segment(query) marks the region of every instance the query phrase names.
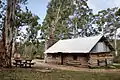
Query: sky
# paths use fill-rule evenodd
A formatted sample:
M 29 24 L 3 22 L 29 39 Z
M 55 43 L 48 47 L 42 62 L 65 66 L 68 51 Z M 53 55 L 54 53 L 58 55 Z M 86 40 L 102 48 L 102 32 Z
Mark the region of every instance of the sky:
M 48 2 L 51 0 L 28 0 L 28 4 L 27 5 L 29 9 L 30 11 L 31 9 L 31 12 L 39 16 L 40 18 L 39 22 L 42 23 L 44 19 L 46 14 Z M 93 9 L 93 13 L 95 14 L 99 11 L 105 9 L 115 7 L 120 7 L 120 0 L 88 0 L 88 2 L 87 2 L 89 7 L 92 9 Z
M 93 8 L 93 13 L 96 13 L 101 10 L 107 9 L 107 8 L 120 7 L 120 0 L 88 0 L 88 5 L 92 10 Z
M 44 19 L 46 14 L 48 2 L 51 0 L 28 0 L 28 4 L 27 5 L 29 10 L 31 10 L 31 12 L 39 16 L 40 18 L 39 22 L 42 23 Z

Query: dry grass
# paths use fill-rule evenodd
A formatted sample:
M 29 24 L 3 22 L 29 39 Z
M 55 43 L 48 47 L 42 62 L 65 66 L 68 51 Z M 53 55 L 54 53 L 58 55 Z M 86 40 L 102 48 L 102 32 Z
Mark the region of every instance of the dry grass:
M 117 73 L 103 73 L 87 72 L 71 71 L 55 70 L 54 70 L 51 72 L 42 72 L 38 70 L 32 69 L 21 69 L 17 68 L 19 69 L 5 70 L 1 70 L 0 73 L 0 80 L 120 80 L 120 73 L 116 72 Z

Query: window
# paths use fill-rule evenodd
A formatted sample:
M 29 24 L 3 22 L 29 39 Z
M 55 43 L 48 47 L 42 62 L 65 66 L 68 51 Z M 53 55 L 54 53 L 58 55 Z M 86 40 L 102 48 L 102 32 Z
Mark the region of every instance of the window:
M 73 56 L 73 60 L 77 60 L 77 56 Z

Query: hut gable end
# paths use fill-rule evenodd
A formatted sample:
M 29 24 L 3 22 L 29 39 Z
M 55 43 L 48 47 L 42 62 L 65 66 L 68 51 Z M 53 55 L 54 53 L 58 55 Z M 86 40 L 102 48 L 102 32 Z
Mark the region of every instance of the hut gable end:
M 105 52 L 109 52 L 114 51 L 114 49 L 112 45 L 110 43 L 105 37 L 102 37 L 91 50 L 90 53 L 94 53 Z
M 109 47 L 109 46 L 106 45 L 105 42 L 98 42 L 93 48 L 90 52 L 94 53 L 103 52 L 110 52 L 111 51 Z

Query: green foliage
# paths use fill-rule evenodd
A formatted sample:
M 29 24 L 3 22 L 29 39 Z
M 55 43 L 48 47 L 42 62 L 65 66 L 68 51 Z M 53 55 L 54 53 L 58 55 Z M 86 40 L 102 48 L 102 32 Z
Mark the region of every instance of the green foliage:
M 71 26 L 70 25 L 71 30 L 71 34 L 72 33 L 74 37 L 83 36 L 88 36 L 92 34 L 92 27 L 91 29 L 92 25 L 93 17 L 92 9 L 89 8 L 86 1 L 88 0 L 83 1 L 85 0 L 79 1 L 80 0 L 75 0 L 74 4 L 75 6 L 74 12 L 71 19 L 70 18 L 70 22 L 69 22 Z M 78 29 L 81 29 L 81 31 L 78 31 Z
M 13 10 L 11 6 L 10 11 L 14 10 L 15 9 L 15 10 L 16 11 L 13 11 L 13 15 L 14 16 L 12 19 L 8 19 L 10 20 L 10 25 L 11 23 L 12 27 L 10 30 L 11 34 L 7 33 L 10 35 L 11 35 L 13 36 L 9 36 L 11 40 L 12 41 L 14 42 L 12 43 L 16 43 L 16 39 L 19 37 L 20 38 L 24 38 L 22 39 L 21 39 L 21 43 L 22 43 L 19 48 L 19 52 L 22 54 L 24 54 L 24 53 L 31 57 L 35 55 L 33 54 L 39 53 L 38 49 L 39 45 L 41 47 L 41 46 L 38 42 L 38 37 L 37 39 L 38 33 L 39 29 L 40 31 L 40 26 L 41 26 L 38 22 L 39 18 L 36 14 L 35 16 L 27 7 L 24 6 L 28 3 L 28 0 L 14 0 L 17 2 L 14 2 L 15 6 L 15 7 Z M 0 37 L 2 37 L 3 26 L 4 27 L 5 27 L 5 23 L 6 11 L 7 1 L 10 1 L 8 0 L 2 0 L 2 1 L 0 0 Z M 26 31 L 28 33 L 22 33 L 21 29 L 25 27 L 26 26 L 27 26 Z M 26 50 L 24 49 L 27 44 L 27 48 Z M 25 7 L 25 10 L 22 9 L 22 7 Z M 10 45 L 12 48 L 11 42 Z M 9 10 L 8 13 L 10 13 Z M 5 38 L 8 39 L 9 39 L 9 38 Z M 38 44 L 38 47 L 35 46 L 37 46 Z M 15 12 L 15 14 L 14 13 Z
M 120 23 L 120 17 L 116 15 L 116 13 L 118 9 L 119 8 L 115 7 L 113 8 L 109 8 L 106 10 L 102 10 L 98 12 L 99 13 L 94 16 L 95 19 L 94 23 L 98 25 L 99 28 L 102 28 L 97 30 L 103 30 L 104 33 L 103 34 L 109 33 L 108 37 L 109 36 L 113 36 L 115 33 L 116 29 L 118 29 L 120 24 L 119 21 Z
M 38 23 L 39 17 L 37 15 L 31 14 L 33 13 L 26 8 L 26 12 L 24 11 L 20 11 L 17 15 L 17 22 L 16 23 L 18 27 L 18 36 L 22 37 L 23 38 L 25 39 L 23 40 L 33 41 L 37 38 L 37 34 L 39 30 L 40 24 Z M 21 33 L 21 28 L 25 26 L 27 26 L 26 31 L 28 32 L 24 34 L 25 33 Z
M 38 53 L 39 53 L 37 46 L 38 45 L 39 46 L 38 40 L 37 35 L 38 37 L 38 32 L 40 28 L 40 24 L 38 23 L 39 17 L 36 15 L 32 14 L 32 12 L 27 9 L 27 8 L 26 6 L 26 11 L 22 11 L 22 10 L 17 14 L 17 18 L 18 20 L 17 19 L 18 32 L 18 36 L 19 36 L 22 43 L 19 48 L 20 53 L 25 57 L 28 58 L 34 58 L 34 56 Z M 26 31 L 26 33 L 21 32 L 21 28 L 25 27 L 23 26 L 27 26 Z
M 118 16 L 120 16 L 120 9 L 119 7 L 118 11 L 116 11 L 115 15 Z
M 44 42 L 43 41 L 39 42 L 39 41 L 34 42 L 36 41 L 32 42 L 26 41 L 25 43 L 20 45 L 18 51 L 19 49 L 19 53 L 25 58 L 32 58 L 32 59 L 37 57 L 42 58 L 44 57 L 44 53 L 43 55 L 44 49 Z
M 43 24 L 41 28 L 41 35 L 42 39 L 50 39 L 52 34 L 52 38 L 54 38 L 56 40 L 62 39 L 71 38 L 74 36 L 79 35 L 78 30 L 78 29 L 82 29 L 81 35 L 82 33 L 87 34 L 88 31 L 88 27 L 89 29 L 89 32 L 93 32 L 95 32 L 91 30 L 92 28 L 89 28 L 91 26 L 91 24 L 90 24 L 93 19 L 92 16 L 93 16 L 92 11 L 93 10 L 89 8 L 87 4 L 87 0 L 69 0 L 71 1 L 65 0 L 51 0 L 51 1 L 48 6 L 47 14 L 44 20 Z M 92 33 L 90 33 L 88 33 L 90 34 Z
M 47 15 L 46 16 L 44 20 L 43 25 L 41 28 L 42 36 L 41 34 L 42 38 L 47 39 L 49 39 L 51 35 L 53 37 L 54 35 L 55 39 L 57 39 L 68 38 L 68 34 L 67 36 L 69 30 L 68 28 L 68 24 L 67 22 L 69 18 L 69 17 L 73 12 L 74 9 L 73 0 L 51 0 L 51 1 L 48 5 Z
M 39 18 L 36 14 L 35 16 L 31 11 L 30 12 L 26 6 L 25 9 L 27 10 L 22 10 L 21 6 L 25 5 L 24 6 L 28 3 L 28 0 L 20 0 L 16 3 L 15 18 L 15 25 L 14 23 L 15 26 L 13 30 L 14 34 L 14 36 L 15 40 L 18 36 L 24 37 L 24 39 L 27 38 L 30 42 L 30 40 L 34 40 L 37 36 L 37 34 L 40 28 L 39 29 L 40 25 L 38 22 Z M 4 26 L 4 21 L 6 14 L 5 16 L 6 12 L 6 2 L 8 1 L 4 0 L 6 1 L 2 1 L 0 4 L 0 17 L 1 15 L 0 20 L 0 29 L 1 31 Z M 22 33 L 21 32 L 21 28 L 25 27 L 23 26 L 28 26 L 27 30 L 27 34 L 22 35 L 24 34 Z

